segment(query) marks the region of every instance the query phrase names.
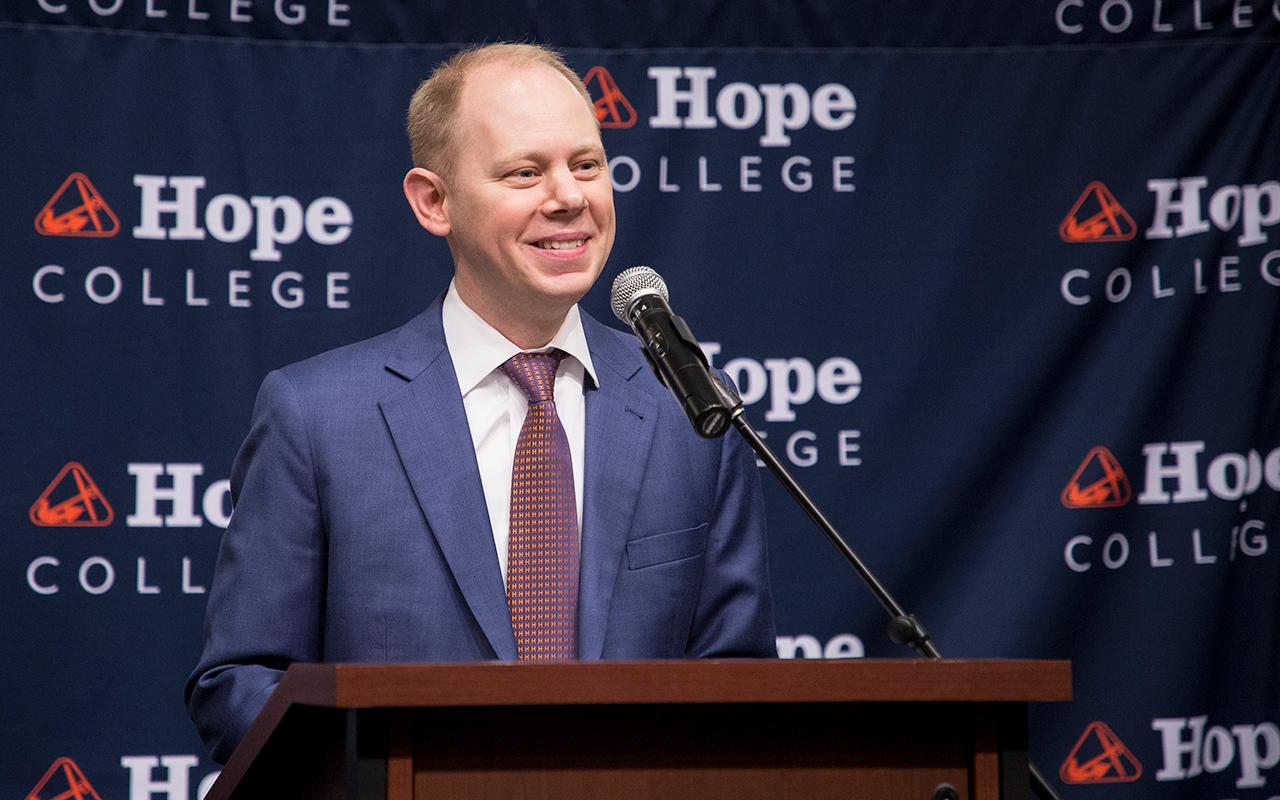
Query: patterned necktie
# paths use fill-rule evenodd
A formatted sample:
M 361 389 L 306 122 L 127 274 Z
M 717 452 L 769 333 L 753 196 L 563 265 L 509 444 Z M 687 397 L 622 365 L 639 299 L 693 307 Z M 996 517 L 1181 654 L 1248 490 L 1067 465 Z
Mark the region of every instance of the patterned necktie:
M 572 459 L 566 435 L 556 411 L 553 392 L 556 372 L 564 353 L 556 349 L 546 353 L 518 353 L 499 367 L 528 398 L 528 411 L 518 437 L 512 470 L 507 592 L 519 660 L 561 660 L 577 658 L 578 531 Z

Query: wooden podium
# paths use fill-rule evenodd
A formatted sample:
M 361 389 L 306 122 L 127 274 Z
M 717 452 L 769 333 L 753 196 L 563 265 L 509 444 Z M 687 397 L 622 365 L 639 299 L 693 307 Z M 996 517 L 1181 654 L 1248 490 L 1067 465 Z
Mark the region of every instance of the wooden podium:
M 291 667 L 208 794 L 209 800 L 232 798 L 557 798 L 835 798 L 865 800 L 1029 798 L 1026 703 L 1070 700 L 1070 664 L 1064 661 L 953 660 L 843 660 L 821 661 L 711 660 L 650 662 L 498 663 L 427 665 L 300 664 Z

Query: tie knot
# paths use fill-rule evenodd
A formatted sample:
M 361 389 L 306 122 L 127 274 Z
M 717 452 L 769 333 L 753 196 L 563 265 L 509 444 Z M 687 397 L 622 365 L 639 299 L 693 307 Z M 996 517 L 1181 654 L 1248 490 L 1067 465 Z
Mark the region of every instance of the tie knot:
M 542 353 L 518 353 L 498 367 L 521 391 L 531 404 L 549 401 L 554 399 L 554 382 L 559 363 L 564 358 L 565 353 L 557 349 Z

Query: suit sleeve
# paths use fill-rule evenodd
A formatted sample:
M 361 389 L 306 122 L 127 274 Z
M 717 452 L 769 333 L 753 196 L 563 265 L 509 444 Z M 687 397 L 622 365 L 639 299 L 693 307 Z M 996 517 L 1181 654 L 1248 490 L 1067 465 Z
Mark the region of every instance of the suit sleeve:
M 688 656 L 696 658 L 731 657 L 776 658 L 776 632 L 769 576 L 765 511 L 759 472 L 753 451 L 736 431 L 729 431 L 721 440 L 720 464 L 715 487 L 716 502 L 708 530 L 704 577 L 689 641 Z
M 205 617 L 203 653 L 185 687 L 189 712 L 214 760 L 224 764 L 291 663 L 321 660 L 326 540 L 305 417 L 294 387 L 279 370 L 265 378 L 256 400 L 250 432 L 236 457 L 231 476 L 233 512 L 222 541 Z

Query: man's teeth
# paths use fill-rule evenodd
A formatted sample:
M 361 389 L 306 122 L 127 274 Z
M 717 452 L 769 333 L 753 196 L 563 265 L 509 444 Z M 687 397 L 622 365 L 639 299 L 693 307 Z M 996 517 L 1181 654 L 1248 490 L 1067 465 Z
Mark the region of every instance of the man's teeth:
M 573 249 L 581 246 L 585 243 L 586 239 L 579 239 L 575 240 L 567 240 L 561 241 L 545 240 L 537 242 L 537 246 L 543 249 L 564 250 Z

